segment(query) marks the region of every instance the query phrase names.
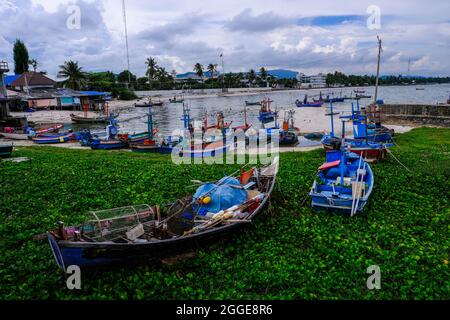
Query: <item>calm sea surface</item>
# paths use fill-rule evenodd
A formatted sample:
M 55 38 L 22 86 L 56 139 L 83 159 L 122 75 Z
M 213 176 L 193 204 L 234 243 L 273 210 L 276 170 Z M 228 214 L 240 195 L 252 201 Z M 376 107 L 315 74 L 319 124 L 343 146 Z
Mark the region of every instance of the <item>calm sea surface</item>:
M 296 108 L 295 103 L 296 98 L 302 100 L 307 93 L 310 100 L 314 97 L 318 97 L 321 91 L 324 97 L 328 94 L 336 96 L 350 96 L 355 89 L 364 90 L 366 95 L 374 96 L 375 87 L 365 87 L 363 88 L 342 88 L 287 91 L 281 91 L 269 93 L 251 94 L 243 96 L 227 97 L 212 96 L 205 98 L 186 99 L 185 103 L 190 107 L 192 118 L 200 121 L 207 111 L 210 124 L 215 122 L 215 114 L 220 111 L 224 113 L 227 122 L 232 121 L 232 126 L 237 126 L 244 123 L 244 111 L 245 101 L 259 101 L 268 97 L 274 101 L 271 108 L 280 110 L 280 123 L 285 111 L 291 109 L 296 109 L 296 125 L 302 130 L 302 123 L 308 123 L 310 129 L 323 130 L 328 129 L 328 124 L 324 125 L 323 118 L 329 108 L 325 107 L 319 108 L 307 108 L 310 110 L 303 110 L 306 108 Z M 411 86 L 386 86 L 380 87 L 378 97 L 386 103 L 429 103 L 433 104 L 446 102 L 450 92 L 450 83 L 441 85 Z M 162 134 L 167 135 L 182 127 L 182 104 L 173 104 L 167 103 L 162 106 L 153 108 L 154 121 Z M 120 131 L 132 133 L 145 131 L 147 127 L 146 118 L 147 108 L 135 108 L 131 103 L 129 108 L 121 111 L 119 119 Z M 248 122 L 259 128 L 258 117 L 259 106 L 247 106 Z M 332 106 L 337 112 L 346 112 L 351 110 L 351 100 L 343 103 L 337 103 Z M 140 92 L 139 95 L 160 95 L 164 97 L 173 97 L 175 91 L 164 91 L 154 92 Z M 360 104 L 364 106 L 370 103 L 373 99 L 361 99 Z M 206 90 L 203 92 L 218 92 L 218 90 Z M 316 122 L 317 126 L 310 126 Z M 425 90 L 417 90 L 418 87 Z M 231 93 L 237 90 L 230 90 Z

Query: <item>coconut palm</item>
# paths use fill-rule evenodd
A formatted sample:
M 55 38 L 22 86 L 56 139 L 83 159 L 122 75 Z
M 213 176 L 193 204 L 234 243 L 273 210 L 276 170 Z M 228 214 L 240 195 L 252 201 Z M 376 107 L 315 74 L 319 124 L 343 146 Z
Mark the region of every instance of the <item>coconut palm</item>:
M 197 76 L 201 78 L 203 82 L 203 65 L 199 64 L 201 63 L 196 63 L 194 67 L 194 71 L 197 75 Z
M 248 74 L 247 77 L 251 85 L 253 85 L 254 81 L 256 78 L 256 73 L 254 69 L 251 69 Z
M 63 82 L 64 86 L 71 89 L 75 90 L 79 90 L 83 85 L 86 78 L 86 74 L 82 71 L 82 67 L 79 67 L 78 62 L 70 60 L 65 62 L 64 64 L 59 66 L 60 70 L 57 76 L 59 78 L 66 78 Z
M 262 80 L 266 82 L 267 81 L 267 77 L 268 75 L 267 70 L 263 67 L 261 67 L 260 70 L 260 76 Z
M 158 68 L 157 63 L 155 59 L 151 57 L 148 57 L 146 61 L 147 68 L 146 75 L 148 78 L 148 80 L 151 87 L 151 82 L 155 79 L 157 72 Z
M 161 82 L 165 82 L 169 79 L 169 75 L 165 68 L 163 67 L 158 67 L 156 70 L 155 76 L 158 81 Z
M 211 78 L 213 78 L 215 73 L 217 70 L 217 64 L 209 64 L 207 67 L 207 69 L 211 76 Z

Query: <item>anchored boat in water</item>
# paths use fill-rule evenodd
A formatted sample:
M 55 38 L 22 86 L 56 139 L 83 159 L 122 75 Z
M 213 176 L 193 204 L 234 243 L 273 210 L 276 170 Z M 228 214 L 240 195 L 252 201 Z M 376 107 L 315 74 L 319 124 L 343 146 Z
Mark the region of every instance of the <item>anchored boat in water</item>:
M 127 264 L 153 258 L 157 258 L 184 251 L 201 244 L 208 244 L 232 234 L 255 219 L 263 210 L 274 188 L 278 171 L 278 156 L 271 164 L 261 168 L 254 167 L 249 170 L 241 169 L 240 173 L 227 176 L 214 183 L 201 183 L 195 194 L 178 200 L 163 207 L 144 205 L 92 212 L 92 218 L 84 224 L 76 227 L 65 227 L 63 223 L 59 223 L 59 228 L 48 232 L 48 240 L 58 266 L 65 271 L 68 266 L 91 267 L 114 264 Z

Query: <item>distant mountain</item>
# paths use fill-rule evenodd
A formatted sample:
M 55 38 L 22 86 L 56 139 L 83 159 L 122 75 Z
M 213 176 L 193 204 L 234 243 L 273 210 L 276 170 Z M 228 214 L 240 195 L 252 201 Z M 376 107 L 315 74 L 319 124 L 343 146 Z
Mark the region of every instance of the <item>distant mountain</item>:
M 280 79 L 289 79 L 296 78 L 298 72 L 293 71 L 289 70 L 280 69 L 277 69 L 273 70 L 269 70 L 267 71 L 269 75 L 276 77 Z

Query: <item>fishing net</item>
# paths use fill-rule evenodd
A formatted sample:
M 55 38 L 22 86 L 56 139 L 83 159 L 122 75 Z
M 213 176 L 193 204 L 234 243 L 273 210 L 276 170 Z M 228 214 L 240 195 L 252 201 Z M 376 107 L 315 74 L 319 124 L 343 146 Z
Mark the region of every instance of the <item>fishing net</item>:
M 121 237 L 128 237 L 127 233 L 137 227 L 144 223 L 154 220 L 155 216 L 155 209 L 147 205 L 135 205 L 125 207 L 99 211 L 91 211 L 92 219 L 86 222 L 83 226 L 81 230 L 83 237 L 97 241 L 114 240 Z

